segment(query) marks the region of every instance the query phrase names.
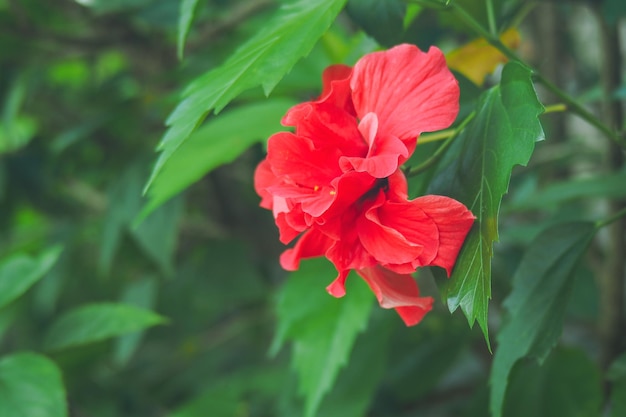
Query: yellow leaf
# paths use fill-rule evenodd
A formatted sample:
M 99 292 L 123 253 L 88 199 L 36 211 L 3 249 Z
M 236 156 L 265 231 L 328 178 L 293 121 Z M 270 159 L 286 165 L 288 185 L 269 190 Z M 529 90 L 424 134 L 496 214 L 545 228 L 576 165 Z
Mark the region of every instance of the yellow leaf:
M 463 46 L 454 50 L 447 54 L 446 59 L 449 67 L 459 72 L 477 85 L 482 85 L 486 76 L 494 71 L 498 65 L 507 61 L 507 58 L 494 47 L 489 44 L 483 37 L 472 41 Z M 510 28 L 501 35 L 500 39 L 507 47 L 515 49 L 519 45 L 521 40 L 519 32 L 514 28 Z

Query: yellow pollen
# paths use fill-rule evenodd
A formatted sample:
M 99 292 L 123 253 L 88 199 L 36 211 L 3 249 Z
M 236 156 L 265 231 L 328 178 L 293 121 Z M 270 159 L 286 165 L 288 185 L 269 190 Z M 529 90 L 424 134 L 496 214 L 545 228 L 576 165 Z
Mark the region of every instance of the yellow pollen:
M 330 193 L 330 195 L 336 195 L 336 191 L 335 190 L 331 190 Z
M 315 185 L 313 189 L 315 192 L 319 190 L 321 188 L 317 185 Z

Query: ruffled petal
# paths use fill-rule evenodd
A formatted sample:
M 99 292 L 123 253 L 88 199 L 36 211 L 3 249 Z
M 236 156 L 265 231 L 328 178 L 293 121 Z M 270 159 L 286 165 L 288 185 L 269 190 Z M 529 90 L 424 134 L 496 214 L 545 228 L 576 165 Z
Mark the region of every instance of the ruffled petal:
M 354 108 L 352 103 L 350 85 L 350 76 L 353 68 L 342 64 L 330 65 L 325 69 L 322 75 L 323 86 L 322 93 L 317 102 L 325 102 L 348 112 L 354 115 Z
M 303 234 L 294 247 L 283 252 L 280 257 L 280 264 L 285 270 L 294 271 L 299 268 L 300 260 L 303 259 L 316 257 L 324 255 L 328 249 L 334 242 L 323 234 L 315 230 L 309 230 Z
M 347 277 L 349 273 L 349 270 L 340 270 L 337 278 L 326 287 L 327 292 L 331 295 L 337 298 L 341 298 L 346 294 L 345 283 Z
M 257 193 L 261 198 L 260 206 L 272 211 L 274 196 L 266 189 L 276 182 L 276 176 L 272 171 L 269 163 L 267 160 L 263 160 L 257 167 L 254 174 L 254 187 Z
M 309 102 L 296 106 L 283 120 L 296 128 L 296 134 L 310 139 L 316 148 L 337 148 L 343 155 L 356 156 L 365 156 L 368 151 L 368 147 L 361 136 L 355 116 L 342 109 L 327 103 L 315 103 Z
M 405 202 L 392 202 L 388 201 L 379 208 L 377 212 L 380 223 L 396 231 L 409 241 L 423 247 L 423 251 L 414 260 L 413 267 L 432 266 L 439 266 L 445 268 L 449 275 L 456 261 L 457 255 L 474 221 L 474 216 L 464 205 L 457 201 L 448 197 L 429 195 Z
M 402 44 L 388 50 L 369 54 L 360 59 L 354 67 L 350 83 L 353 102 L 359 119 L 371 112 L 375 113 L 379 120 L 379 131 L 386 135 L 394 136 L 408 142 L 407 146 L 411 151 L 416 139 L 422 132 L 436 131 L 450 126 L 454 121 L 459 109 L 459 97 L 460 93 L 457 81 L 447 67 L 443 53 L 435 47 L 431 47 L 427 54 L 414 45 Z
M 409 155 L 409 151 L 404 143 L 398 138 L 391 136 L 384 136 L 378 135 L 378 125 L 377 116 L 373 113 L 368 113 L 361 121 L 359 125 L 359 129 L 369 146 L 368 154 L 364 157 L 352 157 L 342 156 L 339 160 L 340 167 L 344 172 L 349 169 L 353 169 L 358 172 L 366 172 L 376 178 L 385 178 L 389 176 L 398 169 L 399 165 L 405 161 Z
M 433 297 L 420 297 L 419 289 L 413 277 L 408 274 L 398 274 L 379 266 L 361 269 L 356 271 L 367 283 L 376 296 L 381 307 L 386 308 L 394 308 L 401 317 L 407 326 L 412 326 L 418 324 L 428 311 L 432 309 Z
M 425 249 L 421 244 L 407 239 L 402 233 L 394 228 L 395 225 L 389 221 L 383 208 L 387 205 L 383 191 L 381 190 L 377 199 L 365 212 L 363 216 L 360 216 L 357 222 L 357 229 L 360 242 L 367 251 L 379 262 L 385 264 L 398 264 L 409 263 L 415 260 Z M 413 226 L 420 227 L 425 219 L 430 224 L 430 220 L 424 215 L 423 221 L 415 221 Z M 436 235 L 437 231 L 433 226 L 432 234 Z
M 411 202 L 418 205 L 429 216 L 436 225 L 439 232 L 439 243 L 437 253 L 435 257 L 428 265 L 437 266 L 444 268 L 449 277 L 455 264 L 459 252 L 475 220 L 475 216 L 461 203 L 449 197 L 433 195 L 428 195 L 416 199 Z
M 282 177 L 296 184 L 313 188 L 319 188 L 330 183 L 333 179 L 342 174 L 337 162 L 341 154 L 337 148 L 316 149 L 312 140 L 304 137 L 287 132 L 281 132 L 270 136 L 268 143 L 268 151 L 267 160 L 274 174 L 278 177 Z

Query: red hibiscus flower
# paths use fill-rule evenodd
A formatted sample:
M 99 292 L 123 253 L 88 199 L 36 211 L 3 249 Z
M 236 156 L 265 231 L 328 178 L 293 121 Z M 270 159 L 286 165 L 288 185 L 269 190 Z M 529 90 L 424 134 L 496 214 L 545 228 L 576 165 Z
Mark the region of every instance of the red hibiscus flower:
M 255 188 L 262 198 L 261 206 L 273 211 L 282 242 L 286 244 L 300 236 L 294 247 L 285 251 L 281 257 L 281 265 L 288 270 L 296 270 L 302 258 L 325 256 L 337 267 L 339 275 L 326 289 L 337 298 L 345 294 L 345 280 L 350 270 L 354 270 L 368 283 L 383 308 L 395 308 L 407 325 L 417 324 L 432 307 L 433 298 L 420 296 L 417 284 L 411 275 L 419 266 L 441 266 L 450 274 L 458 253 L 474 219 L 470 211 L 458 201 L 442 196 L 426 196 L 408 200 L 406 179 L 399 167 L 411 156 L 421 132 L 441 130 L 452 124 L 458 112 L 459 88 L 440 50 L 432 48 L 426 53 L 411 45 L 400 45 L 387 51 L 369 54 L 360 59 L 353 68 L 342 65 L 331 66 L 323 73 L 323 92 L 317 100 L 303 103 L 291 108 L 283 119 L 283 125 L 295 127 L 295 133 L 281 132 L 269 137 L 267 158 L 259 166 L 255 174 Z

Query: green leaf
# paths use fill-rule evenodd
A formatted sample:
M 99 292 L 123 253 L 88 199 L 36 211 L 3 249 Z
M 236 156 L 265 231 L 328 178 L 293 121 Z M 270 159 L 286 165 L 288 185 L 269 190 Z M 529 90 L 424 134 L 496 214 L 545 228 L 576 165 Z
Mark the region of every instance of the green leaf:
M 281 291 L 278 302 L 278 312 L 279 324 L 272 351 L 276 352 L 282 343 L 287 339 L 293 340 L 293 351 L 292 364 L 299 376 L 300 390 L 305 396 L 305 416 L 310 417 L 315 415 L 323 397 L 332 387 L 339 371 L 347 361 L 357 335 L 366 327 L 371 309 L 373 296 L 364 281 L 353 274 L 348 279 L 347 295 L 341 299 L 332 298 L 325 290 L 325 286 L 337 275 L 333 265 L 324 259 L 312 259 L 302 263 L 299 270 L 291 274 Z
M 611 394 L 611 417 L 622 417 L 626 416 L 626 377 L 613 383 Z
M 122 302 L 142 308 L 149 309 L 153 308 L 156 300 L 157 290 L 157 281 L 152 278 L 144 278 L 131 283 L 126 287 L 121 299 Z M 141 330 L 136 332 L 120 336 L 116 341 L 113 353 L 113 359 L 116 364 L 120 366 L 126 364 L 136 350 L 140 343 L 145 331 Z
M 167 160 L 201 122 L 207 114 L 213 110 L 218 112 L 243 91 L 261 85 L 267 95 L 302 56 L 308 54 L 316 42 L 328 28 L 345 4 L 346 0 L 297 0 L 285 2 L 270 21 L 253 37 L 239 48 L 224 64 L 210 71 L 192 82 L 184 92 L 184 98 L 168 118 L 167 123 L 169 128 L 159 145 L 158 150 L 162 152 L 146 188 L 148 188 Z
M 509 63 L 504 68 L 500 84 L 485 92 L 479 100 L 476 117 L 464 131 L 442 162 L 443 169 L 438 172 L 431 184 L 430 193 L 447 195 L 465 203 L 478 219 L 467 237 L 449 281 L 443 290 L 451 313 L 460 306 L 471 325 L 477 320 L 488 342 L 487 331 L 488 300 L 491 296 L 491 260 L 493 253 L 493 242 L 498 240 L 498 213 L 503 195 L 507 192 L 511 171 L 515 165 L 526 165 L 534 149 L 535 142 L 543 138 L 543 131 L 538 118 L 544 109 L 537 99 L 531 80 L 530 72 L 517 63 Z
M 239 107 L 224 113 L 218 117 L 209 121 L 190 136 L 176 151 L 166 158 L 164 153 L 158 160 L 165 159 L 160 165 L 159 171 L 153 175 L 150 186 L 147 190 L 149 202 L 143 210 L 140 216 L 144 216 L 169 199 L 189 186 L 220 165 L 231 162 L 256 141 L 264 141 L 267 137 L 281 129 L 280 120 L 289 108 L 295 104 L 293 100 L 281 99 L 270 99 L 264 101 Z
M 611 417 L 622 417 L 626 416 L 626 353 L 623 353 L 612 363 L 607 372 L 606 377 L 608 380 L 612 382 L 611 393 Z
M 130 233 L 135 239 L 139 246 L 143 251 L 160 269 L 167 276 L 173 275 L 173 256 L 176 249 L 179 221 L 182 218 L 184 202 L 182 198 L 175 198 L 161 206 L 147 217 L 136 227 L 131 227 Z
M 50 270 L 57 260 L 61 252 L 61 247 L 53 247 L 44 252 L 37 258 L 33 258 L 23 254 L 17 254 L 5 259 L 0 262 L 0 308 L 6 305 L 20 296 L 44 276 Z
M 367 415 L 367 410 L 374 399 L 375 391 L 387 369 L 387 359 L 390 335 L 392 327 L 387 320 L 376 320 L 366 333 L 361 334 L 356 343 L 351 358 L 351 365 L 343 369 L 338 376 L 336 384 L 321 405 L 318 417 L 361 417 Z M 396 321 L 396 316 L 391 318 Z
M 178 58 L 182 60 L 184 49 L 185 41 L 191 25 L 193 18 L 195 9 L 199 0 L 180 0 L 180 8 L 178 26 L 177 51 Z
M 599 417 L 602 404 L 602 387 L 599 369 L 584 351 L 572 349 L 556 349 L 540 367 L 536 362 L 520 363 L 515 369 L 511 377 L 510 389 L 507 393 L 504 412 L 507 417 L 552 417 L 557 416 L 580 417 Z
M 620 18 L 626 16 L 626 3 L 622 0 L 604 0 L 602 3 L 602 9 L 604 17 L 610 25 L 614 25 L 618 22 Z
M 356 23 L 362 27 L 364 31 L 382 45 L 390 47 L 401 42 L 404 31 L 404 18 L 408 4 L 403 0 L 349 0 L 347 7 L 347 11 L 350 16 Z
M 626 353 L 624 353 L 613 361 L 608 370 L 606 375 L 607 379 L 614 381 L 621 379 L 626 379 Z
M 237 416 L 241 414 L 242 404 L 257 401 L 262 397 L 276 399 L 276 388 L 284 383 L 286 370 L 277 367 L 269 368 L 247 368 L 232 371 L 220 378 L 214 378 L 208 387 L 202 390 L 199 394 L 167 417 L 174 417 Z
M 55 364 L 46 357 L 34 353 L 20 352 L 0 359 L 0 416 L 7 417 L 64 417 L 68 415 L 65 396 L 65 389 L 63 385 L 61 373 Z
M 530 195 L 526 195 L 507 204 L 507 211 L 518 210 L 527 210 L 531 209 L 542 210 L 577 199 L 594 197 L 601 198 L 622 198 L 626 196 L 626 187 L 623 186 L 626 181 L 626 170 L 613 174 L 581 179 L 576 179 L 563 182 L 550 184 L 541 190 Z
M 12 81 L 10 89 L 6 97 L 2 111 L 0 115 L 0 154 L 16 151 L 24 146 L 33 139 L 37 130 L 37 121 L 35 118 L 21 114 L 21 109 L 27 97 L 27 93 L 29 77 L 25 74 Z
M 121 174 L 109 190 L 108 195 L 109 203 L 103 227 L 99 264 L 99 268 L 102 273 L 107 274 L 113 264 L 113 259 L 125 233 L 134 238 L 138 246 L 147 257 L 156 264 L 165 275 L 169 275 L 173 269 L 172 262 L 178 230 L 178 223 L 183 212 L 183 200 L 175 199 L 160 207 L 141 220 L 138 224 L 134 224 L 144 201 L 141 194 L 147 171 L 147 166 L 139 161 L 129 166 L 127 170 Z
M 153 312 L 129 305 L 113 303 L 101 303 L 97 304 L 91 304 L 74 309 L 64 314 L 52 324 L 45 338 L 45 347 L 50 350 L 56 350 L 86 344 L 129 333 L 167 322 L 167 319 Z
M 507 387 L 508 378 L 512 368 L 519 359 L 531 355 L 543 361 L 559 338 L 570 293 L 574 283 L 575 271 L 580 260 L 596 231 L 594 224 L 587 222 L 574 222 L 560 224 L 549 228 L 536 238 L 524 256 L 513 278 L 513 289 L 504 304 L 508 312 L 509 319 L 502 327 L 498 335 L 498 349 L 496 350 L 490 378 L 491 390 L 490 407 L 493 417 L 499 417 L 502 412 L 502 405 Z

